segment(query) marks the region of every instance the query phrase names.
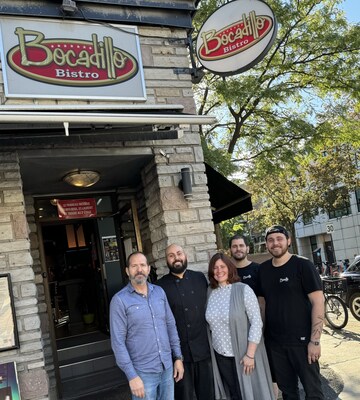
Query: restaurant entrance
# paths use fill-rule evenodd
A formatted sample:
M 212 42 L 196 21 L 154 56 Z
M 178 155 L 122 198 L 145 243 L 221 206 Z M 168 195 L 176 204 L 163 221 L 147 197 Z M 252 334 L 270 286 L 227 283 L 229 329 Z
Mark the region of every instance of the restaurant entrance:
M 97 205 L 96 216 L 91 218 L 84 218 L 59 220 L 57 203 L 62 199 L 40 199 L 36 201 L 37 219 L 39 223 L 43 257 L 43 275 L 47 290 L 49 316 L 53 347 L 54 363 L 56 369 L 57 383 L 61 398 L 66 399 L 76 398 L 126 382 L 125 375 L 117 368 L 110 344 L 109 329 L 109 304 L 113 295 L 125 285 L 125 264 L 127 255 L 138 248 L 133 221 L 133 215 L 136 208 L 131 200 L 123 200 L 120 212 L 114 204 L 114 198 L 110 195 L 97 195 L 92 197 Z
M 102 269 L 102 261 L 100 257 L 96 220 L 86 220 L 73 223 L 43 226 L 42 231 L 51 302 L 52 314 L 56 339 L 77 335 L 96 330 L 108 332 L 107 314 L 108 307 L 106 286 Z

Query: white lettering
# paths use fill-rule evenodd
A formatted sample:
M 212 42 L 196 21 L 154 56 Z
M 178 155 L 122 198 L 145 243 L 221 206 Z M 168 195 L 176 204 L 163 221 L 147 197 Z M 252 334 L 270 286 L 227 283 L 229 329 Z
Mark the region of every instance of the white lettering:
M 99 79 L 99 74 L 95 72 L 86 72 L 79 70 L 81 71 L 71 71 L 68 69 L 55 69 L 57 79 L 58 78 L 72 78 Z

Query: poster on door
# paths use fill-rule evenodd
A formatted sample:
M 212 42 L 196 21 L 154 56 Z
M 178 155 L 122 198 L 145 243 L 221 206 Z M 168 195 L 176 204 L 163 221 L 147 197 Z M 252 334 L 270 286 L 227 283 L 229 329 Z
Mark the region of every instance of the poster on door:
M 104 261 L 107 262 L 111 262 L 118 261 L 119 259 L 119 254 L 118 245 L 117 241 L 116 236 L 105 236 L 107 237 L 102 237 L 103 248 L 104 252 Z
M 3 400 L 21 400 L 21 399 L 15 362 L 10 362 L 6 363 L 0 363 L 0 399 Z

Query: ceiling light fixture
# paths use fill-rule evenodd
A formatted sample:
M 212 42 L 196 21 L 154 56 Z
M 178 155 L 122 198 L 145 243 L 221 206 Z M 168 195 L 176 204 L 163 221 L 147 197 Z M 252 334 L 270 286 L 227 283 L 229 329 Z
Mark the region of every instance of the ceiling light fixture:
M 98 172 L 90 170 L 79 170 L 77 171 L 68 173 L 68 174 L 63 177 L 63 181 L 64 181 L 70 185 L 77 187 L 89 187 L 95 184 L 99 181 L 100 177 L 100 175 Z

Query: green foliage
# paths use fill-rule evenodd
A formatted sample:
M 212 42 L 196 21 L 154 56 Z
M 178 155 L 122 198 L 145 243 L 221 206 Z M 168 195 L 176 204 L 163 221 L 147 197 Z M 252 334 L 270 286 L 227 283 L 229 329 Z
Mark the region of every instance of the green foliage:
M 230 238 L 236 234 L 241 235 L 247 236 L 248 234 L 247 226 L 247 222 L 242 216 L 238 216 L 222 222 L 220 225 L 222 243 L 225 250 L 228 250 L 228 246 Z
M 227 148 L 233 159 L 245 162 L 242 166 L 247 167 L 246 161 L 263 153 L 276 152 L 279 147 L 287 146 L 293 148 L 317 135 L 317 115 L 325 113 L 326 99 L 331 99 L 333 108 L 340 104 L 344 93 L 350 98 L 356 98 L 359 94 L 359 68 L 360 26 L 347 24 L 343 14 L 337 7 L 341 0 L 309 0 L 295 1 L 268 0 L 268 4 L 273 8 L 279 24 L 279 28 L 276 42 L 264 60 L 245 73 L 222 79 L 209 73 L 203 81 L 195 87 L 200 114 L 213 114 L 220 117 L 219 125 L 201 133 L 204 138 Z M 222 2 L 210 1 L 202 1 L 194 25 L 199 28 L 203 20 Z
M 254 231 L 262 232 L 269 224 L 280 223 L 293 231 L 294 223 L 302 218 L 310 219 L 319 209 L 326 210 L 339 204 L 359 183 L 355 163 L 355 159 L 360 147 L 360 104 L 359 100 L 360 64 L 360 25 L 349 24 L 338 6 L 343 0 L 266 0 L 276 15 L 279 27 L 276 41 L 264 59 L 248 71 L 240 75 L 224 78 L 207 73 L 202 81 L 194 87 L 199 114 L 209 114 L 217 116 L 219 124 L 201 129 L 205 157 L 208 162 L 227 176 L 232 170 L 229 164 L 235 164 L 239 173 L 246 174 L 255 209 L 247 218 Z M 223 2 L 202 0 L 194 23 L 196 33 L 203 21 Z M 234 231 L 233 221 L 221 224 L 225 236 Z M 339 185 L 343 189 L 334 191 Z
M 294 224 L 302 219 L 310 220 L 320 211 L 333 210 L 348 201 L 350 191 L 360 186 L 358 167 L 356 163 L 356 155 L 359 149 L 350 145 L 340 144 L 335 140 L 328 139 L 326 144 L 316 145 L 306 156 L 300 155 L 290 160 L 283 161 L 282 157 L 265 160 L 261 157 L 254 162 L 249 177 L 250 190 L 253 194 L 252 199 L 255 208 L 249 215 L 249 219 L 255 226 L 255 231 L 260 232 L 264 231 L 267 226 L 277 223 L 285 226 L 294 234 Z

